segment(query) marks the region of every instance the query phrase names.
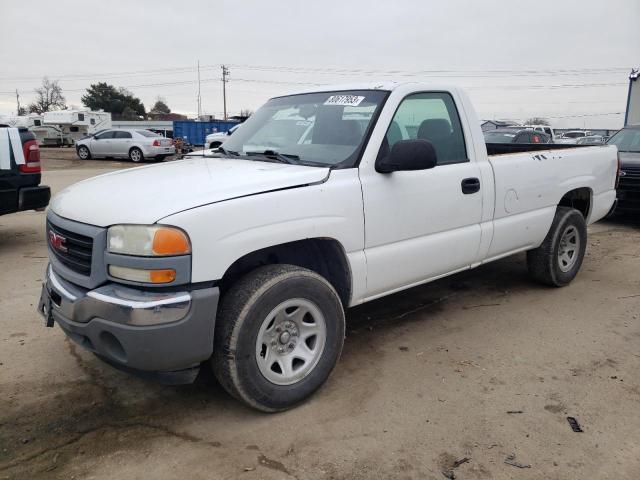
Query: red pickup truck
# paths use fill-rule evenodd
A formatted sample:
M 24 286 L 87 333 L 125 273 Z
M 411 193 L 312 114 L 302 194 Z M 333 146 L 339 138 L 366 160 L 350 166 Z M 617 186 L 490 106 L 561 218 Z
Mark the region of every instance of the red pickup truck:
M 22 159 L 16 160 L 7 128 L 10 126 L 0 124 L 0 135 L 5 135 L 8 141 L 9 148 L 4 151 L 0 151 L 0 155 L 8 155 L 10 160 L 0 158 L 0 215 L 21 211 L 43 209 L 48 205 L 50 197 L 50 188 L 44 185 L 40 185 L 41 177 L 40 151 L 34 134 L 25 128 L 18 129 L 24 161 Z

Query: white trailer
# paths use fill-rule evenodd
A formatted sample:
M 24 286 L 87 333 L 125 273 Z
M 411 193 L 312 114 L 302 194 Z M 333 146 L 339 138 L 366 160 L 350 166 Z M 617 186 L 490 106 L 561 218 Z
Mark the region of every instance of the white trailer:
M 15 128 L 24 127 L 30 129 L 41 126 L 43 121 L 43 116 L 39 114 L 35 113 L 31 113 L 27 115 L 17 116 L 8 116 L 4 115 L 0 116 L 0 124 L 8 125 Z
M 43 126 L 54 127 L 58 133 L 54 136 L 45 137 L 43 144 L 72 145 L 78 140 L 101 130 L 112 128 L 111 117 L 111 113 L 102 111 L 76 110 L 60 110 L 56 111 L 45 112 L 43 116 Z

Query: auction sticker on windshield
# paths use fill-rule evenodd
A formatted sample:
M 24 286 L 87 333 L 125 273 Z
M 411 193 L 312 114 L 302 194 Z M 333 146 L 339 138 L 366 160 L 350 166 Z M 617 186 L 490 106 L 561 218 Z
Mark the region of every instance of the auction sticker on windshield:
M 349 106 L 358 106 L 365 98 L 364 96 L 348 95 L 333 95 L 325 101 L 324 105 Z

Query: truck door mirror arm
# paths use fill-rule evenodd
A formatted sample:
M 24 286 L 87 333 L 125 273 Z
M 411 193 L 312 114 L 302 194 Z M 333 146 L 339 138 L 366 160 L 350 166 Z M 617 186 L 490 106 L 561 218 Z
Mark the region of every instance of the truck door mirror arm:
M 409 171 L 430 169 L 436 166 L 437 162 L 437 155 L 434 147 L 429 141 L 420 139 L 414 140 L 401 140 L 396 142 L 388 155 L 377 160 L 375 166 L 377 172 L 382 173 L 391 173 L 395 171 Z

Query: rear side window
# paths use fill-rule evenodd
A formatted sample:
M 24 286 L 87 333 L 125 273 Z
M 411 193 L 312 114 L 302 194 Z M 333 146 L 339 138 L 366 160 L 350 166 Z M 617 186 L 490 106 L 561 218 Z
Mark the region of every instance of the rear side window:
M 462 128 L 458 113 L 453 99 L 450 94 L 443 92 L 428 92 L 408 95 L 400 104 L 389 127 L 381 149 L 389 151 L 398 140 L 421 139 L 429 141 L 435 148 L 437 156 L 437 164 L 442 165 L 466 162 L 468 161 Z
M 148 130 L 137 130 L 136 133 L 146 137 L 161 137 L 158 134 Z
M 131 133 L 126 131 L 116 131 L 114 137 L 114 138 L 121 139 L 131 139 L 132 137 Z

